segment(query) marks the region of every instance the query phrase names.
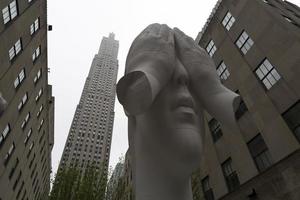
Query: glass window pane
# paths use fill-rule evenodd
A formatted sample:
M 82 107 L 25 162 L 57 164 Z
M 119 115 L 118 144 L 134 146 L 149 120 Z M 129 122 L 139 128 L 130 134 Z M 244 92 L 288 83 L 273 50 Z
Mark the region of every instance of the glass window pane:
M 248 43 L 250 47 L 254 44 L 253 40 L 249 37 L 247 41 L 247 43 Z
M 2 134 L 5 139 L 10 130 L 10 126 L 7 124 L 5 128 L 2 133 Z
M 262 80 L 264 76 L 261 70 L 260 69 L 259 67 L 256 71 L 256 73 L 260 80 Z
M 239 39 L 236 43 L 236 45 L 239 47 L 237 48 L 241 48 L 242 44 L 243 45 Z
M 247 49 L 244 47 L 243 46 L 241 50 L 245 56 L 246 52 L 247 54 Z
M 30 26 L 30 34 L 32 35 L 34 32 L 34 25 L 32 23 Z
M 269 89 L 272 87 L 272 86 L 267 79 L 264 79 L 263 82 L 266 88 Z
M 6 8 L 2 9 L 2 12 L 4 23 L 5 24 L 10 21 L 10 18 L 9 11 L 8 7 L 4 7 Z
M 11 19 L 14 19 L 17 15 L 16 1 L 12 1 L 14 2 L 10 3 L 9 8 L 10 6 Z
M 25 71 L 23 68 L 19 75 L 19 79 L 21 83 L 25 77 Z
M 224 20 L 222 22 L 223 26 L 226 26 L 227 22 L 226 18 L 224 18 Z
M 39 46 L 36 50 L 36 56 L 37 58 L 40 54 L 40 48 Z
M 244 31 L 243 30 L 242 37 L 242 38 L 247 39 L 249 37 L 247 33 Z
M 17 77 L 14 82 L 14 87 L 17 88 L 19 84 L 19 78 Z
M 18 105 L 18 110 L 20 110 L 21 109 L 23 105 L 22 100 Z
M 39 70 L 37 74 L 37 77 L 40 78 L 41 74 L 41 70 Z
M 277 81 L 281 78 L 277 71 L 276 71 L 274 68 L 271 72 L 274 77 Z
M 35 31 L 38 30 L 39 26 L 39 19 L 36 19 L 34 25 L 35 27 Z
M 265 60 L 263 63 L 269 71 L 273 68 L 273 67 L 270 62 L 266 59 Z
M 9 51 L 9 57 L 11 61 L 15 56 L 15 51 L 13 46 Z
M 266 78 L 268 79 L 271 85 L 273 85 L 277 82 L 274 77 L 273 77 L 271 73 L 269 74 L 268 74 Z
M 12 144 L 9 149 L 8 154 L 11 155 L 15 147 L 14 144 Z
M 20 38 L 15 44 L 16 55 L 17 54 L 21 51 L 21 43 Z
M 27 100 L 27 93 L 23 96 L 22 100 L 23 104 L 25 104 Z
M 30 113 L 28 113 L 25 118 L 25 121 L 28 122 L 30 115 Z
M 269 71 L 267 69 L 263 63 L 259 68 L 260 68 L 260 69 L 264 75 L 268 74 Z

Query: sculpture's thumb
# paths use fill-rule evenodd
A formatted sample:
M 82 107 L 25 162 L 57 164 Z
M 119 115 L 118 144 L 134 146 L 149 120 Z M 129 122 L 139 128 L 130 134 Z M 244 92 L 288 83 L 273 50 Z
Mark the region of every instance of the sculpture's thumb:
M 136 115 L 141 114 L 147 110 L 151 105 L 159 91 L 159 87 L 157 85 L 155 80 L 152 80 L 152 77 L 148 75 L 141 71 L 134 71 L 127 74 L 118 81 L 117 88 L 117 96 L 119 101 L 123 106 L 127 115 Z

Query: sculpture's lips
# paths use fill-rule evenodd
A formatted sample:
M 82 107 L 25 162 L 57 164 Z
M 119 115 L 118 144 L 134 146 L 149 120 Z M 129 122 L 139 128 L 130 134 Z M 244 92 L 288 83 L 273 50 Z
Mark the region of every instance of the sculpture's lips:
M 182 107 L 192 108 L 190 109 L 194 110 L 195 108 L 195 106 L 193 101 L 192 98 L 182 98 L 178 99 L 178 100 L 175 105 L 174 108 L 175 109 Z

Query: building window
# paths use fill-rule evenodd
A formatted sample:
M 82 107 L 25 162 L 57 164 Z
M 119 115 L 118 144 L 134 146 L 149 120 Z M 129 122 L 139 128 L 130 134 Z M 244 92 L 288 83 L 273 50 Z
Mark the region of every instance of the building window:
M 11 179 L 14 174 L 15 171 L 19 163 L 19 159 L 17 158 L 9 174 L 9 181 Z
M 7 137 L 11 130 L 10 125 L 11 124 L 7 124 L 2 132 L 0 136 L 0 148 Z
M 40 46 L 38 46 L 36 50 L 33 52 L 32 56 L 32 60 L 34 63 L 39 56 L 40 56 Z
M 39 20 L 39 16 L 30 26 L 30 34 L 33 35 L 36 31 L 37 33 L 37 29 L 38 31 L 40 27 Z
M 219 79 L 226 80 L 229 76 L 230 74 L 227 68 L 227 67 L 223 61 L 222 61 L 218 67 L 217 68 L 217 75 L 221 78 Z
M 255 72 L 257 76 L 264 85 L 267 90 L 269 90 L 273 85 L 279 81 L 281 77 L 277 71 L 274 67 L 269 61 L 267 58 L 266 58 L 255 71 Z
M 222 164 L 222 169 L 226 182 L 229 192 L 233 191 L 234 190 L 239 187 L 240 183 L 236 172 L 232 169 L 232 160 L 233 159 L 229 158 Z
M 18 14 L 18 12 L 16 0 L 12 1 L 9 5 L 2 9 L 2 12 L 4 24 L 6 24 L 10 21 L 14 19 Z
M 34 80 L 33 80 L 35 84 L 36 84 L 39 79 L 40 79 L 42 71 L 41 70 L 40 68 L 39 70 L 34 78 Z
M 8 53 L 9 53 L 9 56 L 11 62 L 19 53 L 20 53 L 22 49 L 22 45 L 21 38 L 19 38 L 15 44 L 11 47 Z
M 27 155 L 27 159 L 29 157 L 31 153 L 34 146 L 34 142 L 31 142 L 30 147 L 29 145 L 29 150 Z
M 23 97 L 18 106 L 18 109 L 20 112 L 26 103 L 28 99 L 28 95 L 27 92 L 26 92 Z
M 23 171 L 20 171 L 18 176 L 15 181 L 13 186 L 13 190 L 15 190 L 21 178 L 22 172 Z
M 32 129 L 29 129 L 29 130 L 26 137 L 24 141 L 25 147 L 27 145 L 28 141 L 30 138 L 32 133 Z
M 241 50 L 244 55 L 246 54 L 254 43 L 253 41 L 245 31 L 243 31 L 242 34 L 241 34 L 236 42 L 237 47 Z
M 210 41 L 206 48 L 207 53 L 212 57 L 217 49 L 215 45 L 213 40 L 210 40 Z
M 39 132 L 44 122 L 44 119 L 42 119 L 38 127 L 38 130 Z
M 271 156 L 267 147 L 261 135 L 262 134 L 259 134 L 256 136 L 250 141 L 247 143 L 251 155 L 254 160 L 255 164 L 256 164 L 257 168 L 260 172 L 263 171 L 272 165 L 273 162 L 272 161 Z
M 229 11 L 228 11 L 224 18 L 222 22 L 223 26 L 229 31 L 233 24 L 234 24 L 235 20 L 235 19 Z
M 43 109 L 43 103 L 40 107 L 38 112 L 37 113 L 37 117 L 39 117 Z
M 13 142 L 5 156 L 4 161 L 4 163 L 5 167 L 8 163 L 8 162 L 12 155 L 15 149 L 15 146 L 14 142 Z
M 294 134 L 298 141 L 300 142 L 300 101 L 298 101 L 292 106 L 282 115 L 284 120 L 285 120 L 287 124 L 291 130 Z
M 43 91 L 43 89 L 41 88 L 38 93 L 35 99 L 36 102 L 39 100 L 42 95 Z
M 22 82 L 25 78 L 25 70 L 24 67 L 18 75 L 14 82 L 14 87 L 17 88 L 18 88 L 18 87 Z
M 212 188 L 210 186 L 209 180 L 209 176 L 206 176 L 202 181 L 202 187 L 205 199 L 208 200 L 214 200 L 214 197 Z
M 239 106 L 235 113 L 235 117 L 237 120 L 241 118 L 248 110 L 248 109 L 244 101 L 243 100 L 242 98 L 239 105 Z M 238 93 L 240 92 L 235 92 Z
M 22 122 L 21 127 L 23 130 L 26 126 L 30 118 L 30 113 L 29 111 Z
M 215 119 L 213 117 L 213 119 L 209 121 L 209 126 L 212 136 L 214 142 L 215 142 L 221 138 L 223 134 L 222 132 L 220 123 Z

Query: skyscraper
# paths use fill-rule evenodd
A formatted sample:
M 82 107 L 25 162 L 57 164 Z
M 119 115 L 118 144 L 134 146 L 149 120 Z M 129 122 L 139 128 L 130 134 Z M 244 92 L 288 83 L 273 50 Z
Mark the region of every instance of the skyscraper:
M 300 193 L 300 78 L 300 59 L 299 55 L 300 49 L 300 8 L 288 1 L 276 0 L 219 0 L 211 15 L 196 40 L 207 52 L 215 62 L 217 73 L 225 86 L 239 93 L 243 99 L 236 114 L 239 130 L 229 130 L 209 115 L 206 115 L 207 124 L 205 143 L 204 157 L 202 161 L 200 170 L 204 195 L 207 200 L 220 199 L 228 200 L 255 199 L 300 199 Z
M 48 84 L 47 45 L 47 0 L 0 0 L 0 7 L 1 12 L 0 23 L 0 105 L 1 109 L 0 114 L 0 200 L 37 199 L 47 199 L 50 187 L 51 157 L 51 153 L 54 141 L 54 99 L 51 93 L 51 88 Z
M 118 70 L 118 61 L 117 59 L 119 42 L 114 39 L 114 34 L 110 32 L 109 37 L 103 37 L 98 54 L 95 55 L 87 78 L 86 79 L 84 87 L 79 104 L 77 106 L 73 120 L 70 128 L 69 133 L 61 160 L 59 168 L 76 166 L 83 172 L 87 166 L 93 164 L 99 169 L 103 163 L 107 171 L 109 159 L 110 150 L 114 117 L 115 88 Z

